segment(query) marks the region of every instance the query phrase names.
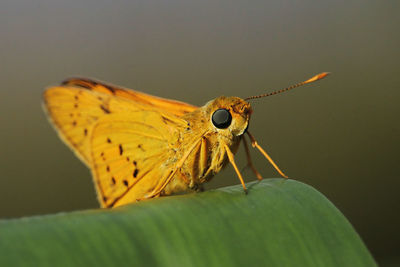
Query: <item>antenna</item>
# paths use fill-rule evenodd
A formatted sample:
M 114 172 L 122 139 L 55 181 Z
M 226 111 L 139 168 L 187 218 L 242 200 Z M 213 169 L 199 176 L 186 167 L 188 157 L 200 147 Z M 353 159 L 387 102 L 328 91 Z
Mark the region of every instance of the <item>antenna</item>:
M 331 73 L 329 72 L 321 72 L 323 73 L 318 74 L 307 80 L 293 85 L 289 87 L 282 89 L 269 93 L 262 94 L 257 96 L 253 96 L 245 98 L 244 100 L 248 100 L 260 98 L 269 96 L 281 93 L 295 88 L 303 85 L 317 81 L 324 78 Z

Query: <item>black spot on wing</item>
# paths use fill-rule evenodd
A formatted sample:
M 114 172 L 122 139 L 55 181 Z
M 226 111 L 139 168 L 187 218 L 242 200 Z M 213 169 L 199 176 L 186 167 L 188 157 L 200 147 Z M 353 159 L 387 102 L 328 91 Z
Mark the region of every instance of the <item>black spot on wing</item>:
M 103 112 L 107 114 L 111 113 L 110 110 L 103 105 L 100 105 L 100 107 L 103 111 Z

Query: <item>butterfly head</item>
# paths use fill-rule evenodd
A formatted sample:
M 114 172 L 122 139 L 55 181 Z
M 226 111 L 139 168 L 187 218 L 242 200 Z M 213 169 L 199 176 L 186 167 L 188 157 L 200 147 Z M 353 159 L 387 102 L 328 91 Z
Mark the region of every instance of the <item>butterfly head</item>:
M 249 103 L 242 99 L 237 97 L 229 97 L 221 96 L 208 103 L 206 106 L 206 111 L 209 116 L 211 124 L 215 131 L 222 132 L 230 133 L 235 136 L 239 136 L 243 134 L 247 130 L 250 118 L 252 111 L 252 109 Z

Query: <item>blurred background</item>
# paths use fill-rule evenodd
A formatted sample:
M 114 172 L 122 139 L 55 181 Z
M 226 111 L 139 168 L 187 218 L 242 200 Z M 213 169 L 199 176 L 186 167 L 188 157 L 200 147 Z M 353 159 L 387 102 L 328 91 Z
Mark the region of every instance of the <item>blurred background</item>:
M 349 219 L 380 264 L 386 266 L 400 264 L 399 247 L 400 238 L 399 193 L 400 179 L 399 156 L 400 36 L 400 1 L 301 1 L 295 0 L 247 1 L 138 1 L 118 0 L 114 1 L 2 0 L 0 4 L 0 120 L 1 124 L 0 141 L 0 219 L 53 213 L 98 207 L 89 171 L 60 140 L 48 122 L 41 108 L 41 95 L 45 87 L 58 84 L 63 79 L 75 75 L 92 77 L 159 96 L 201 105 L 220 95 L 245 97 L 282 88 L 310 77 L 323 70 L 334 73 L 322 81 L 279 95 L 253 101 L 254 114 L 249 129 L 278 164 L 290 177 L 311 185 L 328 197 Z M 239 184 L 233 169 L 229 167 L 213 179 L 208 188 Z M 277 173 L 257 151 L 253 151 L 253 160 L 264 177 L 278 177 Z M 242 167 L 246 163 L 243 150 L 239 150 L 237 161 Z M 248 181 L 255 179 L 251 172 L 245 172 Z

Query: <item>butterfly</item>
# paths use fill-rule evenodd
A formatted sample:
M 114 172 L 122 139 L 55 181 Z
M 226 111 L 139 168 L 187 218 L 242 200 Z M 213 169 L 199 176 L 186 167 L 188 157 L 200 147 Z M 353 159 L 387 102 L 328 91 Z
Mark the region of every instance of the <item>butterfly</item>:
M 248 130 L 252 109 L 249 100 L 277 94 L 323 78 L 329 74 L 325 72 L 314 76 L 308 80 L 274 92 L 246 98 L 220 96 L 200 107 L 174 100 L 165 99 L 91 79 L 81 78 L 73 78 L 65 80 L 58 86 L 48 88 L 44 93 L 44 109 L 61 138 L 91 170 L 99 202 L 102 207 L 116 207 L 140 200 L 178 193 L 203 190 L 203 184 L 209 180 L 230 162 L 233 166 L 245 191 L 247 190 L 241 174 L 233 158 L 243 140 L 249 166 L 261 181 L 261 176 L 252 163 L 245 134 L 249 137 L 251 144 L 265 156 L 282 177 L 287 178 Z

